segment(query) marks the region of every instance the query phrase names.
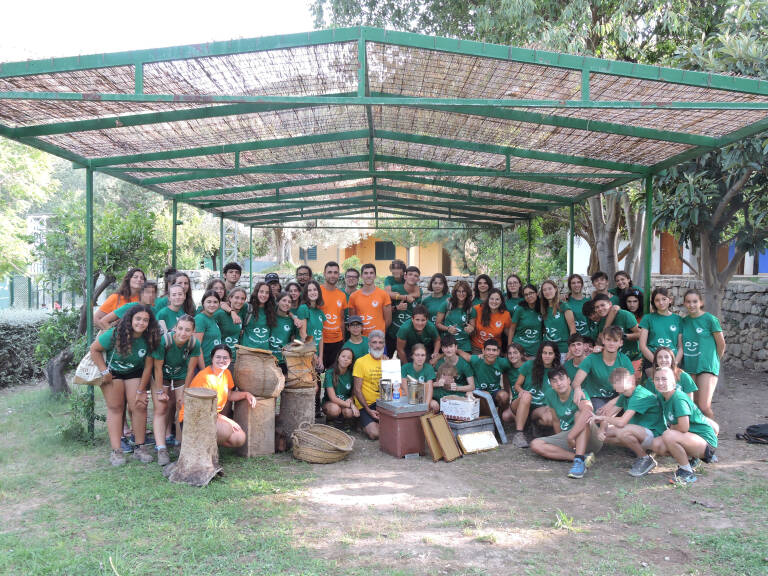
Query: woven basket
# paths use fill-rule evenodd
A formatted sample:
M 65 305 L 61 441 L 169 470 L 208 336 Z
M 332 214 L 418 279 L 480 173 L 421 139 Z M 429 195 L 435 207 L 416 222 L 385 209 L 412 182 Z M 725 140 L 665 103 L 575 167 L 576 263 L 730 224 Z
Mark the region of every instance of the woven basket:
M 321 464 L 338 462 L 346 457 L 353 451 L 354 439 L 343 432 L 332 427 L 320 424 L 312 424 L 304 421 L 291 436 L 293 445 L 293 456 L 302 461 Z
M 276 358 L 267 350 L 249 348 L 238 344 L 237 358 L 234 367 L 234 377 L 239 389 L 250 393 L 257 397 L 279 397 L 285 383 L 285 378 L 277 364 Z
M 286 362 L 287 374 L 285 380 L 285 388 L 309 388 L 315 386 L 317 376 L 314 367 L 314 362 L 315 350 L 313 342 L 311 340 L 307 343 L 303 344 L 297 344 L 293 343 L 283 348 L 283 354 Z

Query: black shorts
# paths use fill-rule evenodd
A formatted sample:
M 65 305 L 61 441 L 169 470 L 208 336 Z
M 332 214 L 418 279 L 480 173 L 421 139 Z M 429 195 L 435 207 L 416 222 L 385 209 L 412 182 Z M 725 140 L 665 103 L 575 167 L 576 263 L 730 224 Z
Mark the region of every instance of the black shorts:
M 344 344 L 344 341 L 340 341 L 338 342 L 330 343 L 326 342 L 324 343 L 323 358 L 323 364 L 326 369 L 334 364 L 338 355 Z
M 701 460 L 706 463 L 708 463 L 712 462 L 712 460 L 715 454 L 716 448 L 712 447 L 708 442 L 704 453 L 704 454 Z
M 367 411 L 364 408 L 360 409 L 360 414 L 359 421 L 362 428 L 365 428 L 368 424 L 373 423 L 378 423 L 378 420 L 369 415 Z M 369 409 L 376 410 L 376 401 L 375 403 L 369 405 Z
M 110 368 L 110 373 L 114 379 L 126 380 L 131 379 L 140 379 L 143 375 L 144 367 L 140 367 L 126 373 L 119 373 Z

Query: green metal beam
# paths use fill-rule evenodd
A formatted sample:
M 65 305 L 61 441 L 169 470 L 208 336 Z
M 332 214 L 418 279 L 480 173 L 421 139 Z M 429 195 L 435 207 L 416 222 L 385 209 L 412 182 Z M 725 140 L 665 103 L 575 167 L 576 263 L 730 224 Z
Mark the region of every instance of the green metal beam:
M 254 218 L 242 218 L 238 220 L 248 224 L 262 223 L 260 224 L 271 223 L 280 223 L 292 221 L 301 221 L 309 219 L 325 218 L 325 209 L 316 210 L 306 211 L 286 214 L 271 218 L 265 215 Z M 334 219 L 351 218 L 353 216 L 365 214 L 371 214 L 373 211 L 373 207 L 350 211 L 345 214 L 329 218 Z
M 395 196 L 391 196 L 380 194 L 378 196 L 378 203 L 382 206 L 386 205 L 394 207 L 398 205 L 406 205 L 410 201 L 416 203 L 412 205 L 420 205 L 456 211 L 463 211 L 469 213 L 476 213 L 480 215 L 502 216 L 500 217 L 512 216 L 518 218 L 525 218 L 528 214 L 514 213 L 508 211 L 495 209 L 487 207 L 474 206 L 470 206 L 459 204 L 452 205 L 437 201 L 409 199 L 405 199 Z
M 136 103 L 230 104 L 243 103 L 265 104 L 292 108 L 302 106 L 394 106 L 417 107 L 445 107 L 454 109 L 466 106 L 486 111 L 503 108 L 528 108 L 627 109 L 638 110 L 642 109 L 739 110 L 768 110 L 768 102 L 750 101 L 708 101 L 698 102 L 678 101 L 672 102 L 616 101 L 602 100 L 598 101 L 530 99 L 479 99 L 429 98 L 406 96 L 276 96 L 233 94 L 219 95 L 177 94 L 111 93 L 19 91 L 0 91 L 0 100 L 51 101 L 85 102 L 90 101 Z
M 42 136 L 119 128 L 211 118 L 309 107 L 309 105 L 274 104 L 252 103 L 240 103 L 228 105 L 209 105 L 202 107 L 187 108 L 180 110 L 134 114 L 124 114 L 101 118 L 42 124 L 12 128 L 13 136 L 20 138 L 34 136 Z
M 278 194 L 244 199 L 236 201 L 237 205 L 252 204 L 268 204 L 286 201 L 299 200 L 320 196 L 333 196 L 371 190 L 371 185 L 342 188 L 332 188 L 308 191 L 291 194 Z M 223 206 L 230 206 L 235 203 L 230 200 L 217 200 L 200 204 L 190 203 L 196 207 L 205 210 Z
M 650 311 L 650 298 L 652 291 L 651 279 L 653 248 L 653 175 L 648 175 L 645 180 L 646 205 L 645 208 L 646 226 L 644 242 L 645 242 L 644 283 L 644 311 L 647 315 Z
M 300 180 L 287 181 L 276 183 L 267 183 L 216 189 L 210 189 L 176 194 L 178 198 L 187 201 L 198 198 L 207 198 L 213 196 L 227 195 L 261 190 L 280 189 L 309 185 L 354 180 L 359 178 L 352 176 L 324 176 L 326 177 L 311 178 Z
M 175 268 L 177 265 L 177 236 L 178 214 L 178 202 L 175 198 L 172 201 L 172 258 L 171 265 Z M 168 287 L 166 285 L 166 293 Z
M 645 174 L 648 169 L 646 165 L 610 161 L 578 156 L 492 144 L 464 140 L 460 140 L 390 131 L 379 130 L 376 137 L 392 140 L 480 152 L 485 152 L 539 160 L 611 170 L 641 174 Z
M 569 208 L 569 238 L 568 236 L 569 245 L 568 272 L 569 276 L 573 274 L 575 254 L 574 251 L 575 225 L 575 209 L 574 204 L 571 204 Z
M 367 138 L 369 133 L 366 129 L 333 133 L 265 140 L 240 143 L 188 148 L 149 153 L 143 153 L 90 159 L 89 163 L 94 168 L 99 167 L 155 161 L 212 155 L 264 149 L 297 146 L 308 144 Z
M 533 202 L 529 203 L 515 202 L 502 198 L 494 199 L 481 198 L 464 195 L 455 195 L 443 192 L 428 190 L 420 190 L 403 187 L 386 185 L 379 185 L 378 189 L 382 191 L 387 191 L 422 196 L 445 199 L 457 203 L 476 204 L 484 207 L 490 204 L 497 206 L 505 206 L 518 209 L 546 211 L 557 208 L 559 205 L 551 204 L 546 204 Z
M 468 184 L 452 181 L 433 178 L 432 179 L 406 176 L 401 176 L 397 178 L 390 178 L 393 180 L 435 186 L 459 189 L 464 190 L 507 195 L 522 198 L 528 198 L 548 201 L 557 204 L 566 205 L 570 203 L 571 199 L 551 194 L 547 194 L 497 187 Z
M 132 66 L 156 62 L 200 58 L 310 46 L 333 43 L 355 42 L 359 40 L 506 61 L 510 61 L 582 71 L 692 86 L 767 95 L 768 85 L 760 80 L 607 60 L 591 57 L 571 55 L 456 39 L 362 27 L 352 27 L 249 39 L 244 39 L 134 51 L 8 63 L 0 64 L 0 78 L 119 66 Z
M 428 205 L 421 203 L 413 205 L 398 201 L 385 200 L 379 199 L 379 205 L 380 209 L 399 210 L 403 210 L 407 209 L 415 212 L 421 218 L 425 217 L 424 212 L 426 211 L 432 214 L 446 215 L 449 216 L 454 215 L 479 220 L 491 220 L 501 222 L 513 223 L 528 216 L 514 213 L 507 213 L 503 215 L 498 215 L 495 213 L 483 213 L 471 212 L 462 208 L 440 207 Z
M 422 108 L 450 113 L 471 115 L 509 120 L 540 125 L 545 125 L 592 132 L 622 135 L 631 137 L 687 144 L 698 146 L 714 146 L 716 138 L 681 132 L 662 130 L 617 123 L 532 112 L 527 110 L 507 109 L 501 109 L 494 107 L 451 106 L 422 106 Z
M 368 205 L 373 206 L 372 202 L 374 198 L 373 194 L 364 196 L 358 196 L 350 198 L 346 198 L 326 200 L 322 202 L 307 200 L 280 201 L 279 203 L 270 204 L 254 208 L 230 211 L 223 212 L 227 218 L 249 214 L 272 213 L 276 210 L 295 208 L 299 209 L 313 207 L 317 207 L 321 204 L 329 209 L 337 207 L 341 207 L 361 205 Z
M 363 171 L 341 170 L 307 170 L 307 168 L 340 164 L 367 162 L 369 158 L 368 154 L 341 157 L 337 158 L 321 158 L 309 160 L 243 167 L 236 169 L 218 168 L 192 171 L 188 173 L 184 168 L 176 170 L 184 173 L 141 179 L 142 184 L 162 184 L 174 182 L 189 181 L 227 176 L 251 174 L 277 174 L 288 173 L 303 174 L 307 173 L 316 174 L 321 173 L 359 176 L 368 173 Z M 128 172 L 134 172 L 132 168 L 124 168 Z
M 94 183 L 92 170 L 88 169 L 86 173 L 86 252 L 85 256 L 86 274 L 85 283 L 84 306 L 86 314 L 86 344 L 90 346 L 94 338 L 94 321 L 93 317 L 94 295 L 93 277 L 94 273 L 94 224 Z M 88 419 L 88 437 L 93 441 L 94 435 L 95 411 L 94 386 L 89 386 L 87 407 Z

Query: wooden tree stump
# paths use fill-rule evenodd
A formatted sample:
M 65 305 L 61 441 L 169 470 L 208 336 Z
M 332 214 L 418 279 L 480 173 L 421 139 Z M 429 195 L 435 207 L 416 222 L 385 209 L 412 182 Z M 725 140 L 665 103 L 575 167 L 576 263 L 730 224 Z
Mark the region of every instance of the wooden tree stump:
M 203 388 L 184 388 L 184 436 L 178 461 L 165 467 L 164 474 L 171 482 L 180 483 L 185 483 L 195 486 L 206 486 L 221 469 L 218 458 L 218 447 L 216 437 L 217 395 L 214 390 Z
M 314 388 L 285 388 L 281 395 L 280 413 L 277 417 L 276 426 L 277 435 L 285 440 L 285 449 L 290 449 L 292 445 L 290 438 L 293 433 L 299 426 L 303 422 L 314 423 L 315 419 L 315 389 Z
M 235 403 L 234 420 L 242 427 L 246 434 L 246 443 L 237 450 L 239 454 L 246 457 L 250 457 L 275 453 L 275 398 L 258 398 L 257 405 L 252 408 L 247 401 L 240 401 Z

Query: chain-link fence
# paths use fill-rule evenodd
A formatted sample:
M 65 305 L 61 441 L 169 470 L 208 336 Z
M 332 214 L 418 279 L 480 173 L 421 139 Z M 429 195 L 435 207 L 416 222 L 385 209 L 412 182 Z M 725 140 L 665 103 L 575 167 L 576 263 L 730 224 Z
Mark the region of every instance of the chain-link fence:
M 55 309 L 79 307 L 83 302 L 83 297 L 72 291 L 62 289 L 62 280 L 47 281 L 37 280 L 25 275 L 14 275 L 0 281 L 0 308 L 33 309 Z

